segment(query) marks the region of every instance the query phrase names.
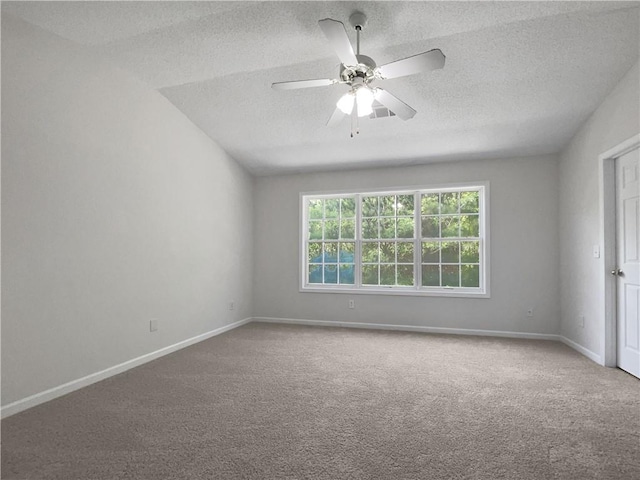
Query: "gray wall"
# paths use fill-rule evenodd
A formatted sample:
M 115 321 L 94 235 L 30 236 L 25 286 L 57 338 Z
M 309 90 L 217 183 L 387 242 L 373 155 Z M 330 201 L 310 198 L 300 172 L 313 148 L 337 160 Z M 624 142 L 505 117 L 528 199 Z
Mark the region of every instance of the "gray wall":
M 601 281 L 603 273 L 603 258 L 597 259 L 593 257 L 593 246 L 600 243 L 599 163 L 598 156 L 640 132 L 640 76 L 638 63 L 626 75 L 579 130 L 562 153 L 560 161 L 560 222 L 562 335 L 584 347 L 597 355 L 603 356 L 604 334 L 604 308 Z M 580 327 L 577 318 L 584 314 L 584 327 Z
M 486 161 L 458 162 L 399 168 L 296 175 L 259 178 L 255 179 L 254 210 L 256 220 L 254 306 L 255 313 L 264 317 L 491 330 L 554 334 L 559 333 L 558 248 L 558 203 L 557 158 L 543 157 Z M 490 181 L 491 298 L 487 299 L 338 294 L 299 292 L 299 192 L 428 185 L 473 181 Z M 348 298 L 355 298 L 356 309 L 348 309 Z M 526 309 L 534 307 L 534 318 L 526 317 Z
M 252 315 L 252 178 L 162 96 L 126 74 L 86 54 L 81 48 L 4 14 L 2 18 L 2 330 L 2 405 L 7 404 Z M 149 333 L 149 319 L 159 320 L 159 331 Z M 228 301 L 236 301 L 236 310 L 228 310 Z

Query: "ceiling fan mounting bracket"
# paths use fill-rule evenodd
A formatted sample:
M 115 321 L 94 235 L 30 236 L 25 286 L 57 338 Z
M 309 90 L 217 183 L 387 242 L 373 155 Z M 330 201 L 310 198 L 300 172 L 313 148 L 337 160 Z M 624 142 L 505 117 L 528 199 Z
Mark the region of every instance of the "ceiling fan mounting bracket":
M 361 30 L 365 27 L 367 22 L 367 18 L 365 14 L 361 12 L 357 11 L 356 11 L 351 14 L 351 15 L 349 19 L 350 24 L 357 30 Z

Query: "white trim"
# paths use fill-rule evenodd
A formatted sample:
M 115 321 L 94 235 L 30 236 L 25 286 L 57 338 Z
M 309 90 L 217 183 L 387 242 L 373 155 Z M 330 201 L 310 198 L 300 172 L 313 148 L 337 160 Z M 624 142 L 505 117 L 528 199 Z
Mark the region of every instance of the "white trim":
M 262 317 L 254 317 L 253 322 L 288 324 L 295 324 L 313 326 L 323 326 L 349 328 L 404 331 L 428 333 L 449 334 L 482 336 L 547 340 L 560 341 L 560 336 L 556 334 L 548 334 L 521 332 L 489 330 L 435 327 L 406 325 L 351 322 L 284 318 Z
M 559 334 L 559 340 L 566 345 L 575 350 L 596 363 L 600 365 L 604 365 L 602 361 L 602 357 L 594 352 L 593 352 L 573 341 Z
M 490 298 L 490 293 L 481 291 L 476 292 L 459 287 L 453 287 L 449 288 L 445 287 L 438 289 L 433 288 L 428 290 L 424 289 L 417 289 L 414 287 L 392 286 L 394 287 L 365 286 L 357 288 L 347 285 L 339 285 L 335 286 L 331 285 L 325 287 L 319 286 L 309 287 L 299 287 L 299 293 L 329 293 L 333 294 L 368 295 L 416 296 L 423 297 L 442 297 L 469 298 Z
M 639 133 L 622 142 L 614 147 L 599 155 L 600 159 L 614 158 L 619 157 L 631 151 L 640 146 L 640 133 Z
M 429 190 L 438 191 L 462 191 L 470 187 L 476 187 L 488 185 L 490 181 L 483 181 L 479 182 L 458 182 L 454 183 L 407 185 L 392 187 L 377 187 L 369 188 L 347 189 L 332 190 L 310 191 L 301 192 L 299 197 L 308 196 L 321 197 L 350 196 L 356 194 L 368 194 L 370 193 L 378 195 L 391 194 L 397 194 L 398 191 L 425 191 Z
M 615 159 L 635 149 L 640 147 L 640 134 L 637 134 L 614 147 L 599 155 L 599 192 L 600 214 L 599 236 L 602 247 L 602 256 L 600 262 L 600 293 L 603 307 L 601 329 L 602 335 L 601 348 L 602 356 L 597 355 L 600 364 L 610 367 L 617 367 L 617 339 L 616 288 L 615 278 L 608 273 L 616 267 L 616 233 L 615 202 Z
M 106 369 L 41 392 L 11 403 L 1 408 L 0 413 L 2 419 L 90 385 L 161 357 L 249 323 L 255 322 L 260 323 L 289 324 L 332 327 L 352 328 L 446 334 L 481 336 L 559 341 L 572 348 L 598 364 L 603 365 L 601 356 L 585 348 L 573 341 L 561 335 L 523 332 L 434 327 L 422 326 L 366 323 L 267 317 L 255 317 L 244 319 L 138 357 Z
M 523 332 L 467 329 L 404 325 L 380 324 L 318 320 L 284 318 L 262 317 L 253 317 L 253 322 L 265 323 L 288 324 L 295 324 L 300 325 L 368 329 L 381 330 L 404 331 L 428 333 L 464 335 L 530 339 L 556 341 L 560 342 L 575 350 L 589 359 L 602 366 L 603 364 L 601 356 L 593 352 L 573 341 L 561 335 L 555 334 L 547 334 Z
M 246 318 L 188 339 L 149 353 L 86 376 L 49 389 L 3 406 L 0 411 L 1 419 L 9 416 L 54 399 L 118 374 L 194 344 L 236 328 L 251 322 L 252 318 Z

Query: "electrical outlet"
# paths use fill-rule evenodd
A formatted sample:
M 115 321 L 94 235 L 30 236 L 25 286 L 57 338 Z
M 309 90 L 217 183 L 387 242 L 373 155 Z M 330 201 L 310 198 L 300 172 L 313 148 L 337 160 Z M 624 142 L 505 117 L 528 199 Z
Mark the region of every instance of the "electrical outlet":
M 349 309 L 354 309 L 355 307 L 355 301 L 353 299 L 349 299 L 349 302 L 348 303 Z
M 229 310 L 231 310 L 231 311 L 235 309 L 235 304 L 232 300 L 230 303 L 229 301 Z
M 150 332 L 154 332 L 158 330 L 158 320 L 157 320 L 153 319 L 155 320 L 150 320 L 149 325 Z
M 579 315 L 578 318 L 578 326 L 582 328 L 584 328 L 585 320 L 585 316 L 583 315 Z
M 527 317 L 532 317 L 534 316 L 533 309 L 534 308 L 529 308 L 526 313 Z

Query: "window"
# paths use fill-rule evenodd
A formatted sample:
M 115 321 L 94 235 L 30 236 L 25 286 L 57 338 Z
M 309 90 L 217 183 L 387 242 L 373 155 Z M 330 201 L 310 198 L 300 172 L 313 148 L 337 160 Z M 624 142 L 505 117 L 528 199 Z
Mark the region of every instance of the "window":
M 302 194 L 302 290 L 418 295 L 488 296 L 488 239 L 486 224 L 488 215 L 487 200 L 487 184 L 455 187 L 333 194 Z

